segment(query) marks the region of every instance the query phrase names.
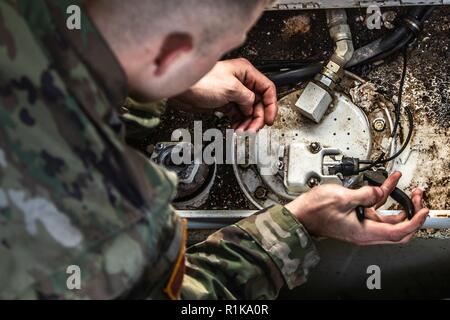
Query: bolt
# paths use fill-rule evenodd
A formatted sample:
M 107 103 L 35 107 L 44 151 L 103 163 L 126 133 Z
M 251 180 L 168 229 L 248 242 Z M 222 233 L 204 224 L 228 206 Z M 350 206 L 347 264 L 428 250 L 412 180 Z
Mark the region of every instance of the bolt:
M 322 149 L 320 143 L 316 142 L 312 142 L 314 143 L 311 143 L 309 147 L 311 152 L 313 153 L 317 153 Z
M 381 132 L 385 130 L 386 126 L 386 121 L 382 118 L 378 118 L 374 120 L 372 124 L 375 131 Z
M 307 183 L 310 188 L 313 188 L 319 185 L 320 183 L 320 179 L 316 177 L 311 177 L 308 181 Z
M 160 143 L 157 143 L 155 147 L 156 150 L 159 151 L 163 150 L 164 148 L 164 144 Z
M 255 191 L 255 197 L 258 199 L 263 200 L 267 199 L 268 192 L 266 188 L 262 187 L 257 187 L 257 189 Z
M 284 163 L 281 161 L 277 161 L 276 166 L 278 170 L 282 170 L 284 167 Z

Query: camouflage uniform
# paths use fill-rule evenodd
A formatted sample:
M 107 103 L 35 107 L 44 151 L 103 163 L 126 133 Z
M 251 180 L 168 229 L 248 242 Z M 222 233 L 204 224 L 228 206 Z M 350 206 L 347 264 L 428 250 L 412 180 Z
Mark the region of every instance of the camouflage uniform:
M 318 259 L 313 242 L 301 224 L 283 207 L 275 206 L 212 235 L 208 240 L 185 251 L 186 226 L 170 205 L 176 190 L 173 174 L 157 166 L 126 144 L 124 124 L 119 115 L 126 96 L 126 78 L 116 59 L 87 16 L 83 13 L 81 30 L 67 30 L 66 25 L 66 8 L 75 2 L 63 0 L 32 1 L 24 0 L 0 1 L 0 299 L 29 298 L 90 298 L 99 299 L 122 298 L 188 298 L 233 299 L 275 298 L 284 284 L 291 288 L 303 283 Z M 70 290 L 67 286 L 67 268 L 75 264 L 81 269 L 81 289 Z

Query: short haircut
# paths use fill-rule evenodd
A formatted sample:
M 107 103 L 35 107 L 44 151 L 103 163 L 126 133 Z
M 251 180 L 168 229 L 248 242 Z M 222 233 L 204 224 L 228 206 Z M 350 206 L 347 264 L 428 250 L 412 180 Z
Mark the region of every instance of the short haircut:
M 144 39 L 148 39 L 162 30 L 170 32 L 178 32 L 190 29 L 195 26 L 200 28 L 201 38 L 201 45 L 206 44 L 227 30 L 232 30 L 237 21 L 248 19 L 248 17 L 259 4 L 268 5 L 275 0 L 89 0 L 102 6 L 102 11 L 115 22 L 108 26 L 108 32 L 113 35 L 120 35 L 121 45 L 133 45 Z

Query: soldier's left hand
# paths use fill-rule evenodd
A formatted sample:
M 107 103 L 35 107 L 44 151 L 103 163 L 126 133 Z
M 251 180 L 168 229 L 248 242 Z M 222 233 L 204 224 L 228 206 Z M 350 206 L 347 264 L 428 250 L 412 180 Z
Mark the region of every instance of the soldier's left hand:
M 398 183 L 401 177 L 401 173 L 395 172 L 385 181 L 381 187 L 371 187 L 367 186 L 359 189 L 353 190 L 336 185 L 324 185 L 313 188 L 310 192 L 303 194 L 285 206 L 306 228 L 313 235 L 331 238 L 361 245 L 392 244 L 404 244 L 409 242 L 424 223 L 430 210 L 423 207 L 423 192 L 419 188 L 413 192 L 412 199 L 416 213 L 411 220 L 407 220 L 406 212 L 402 211 L 399 215 L 389 216 L 382 216 L 377 214 L 376 210 L 386 203 L 387 199 Z M 366 218 L 362 223 L 358 220 L 355 209 L 359 205 L 366 207 Z
M 245 131 L 255 132 L 267 125 L 273 125 L 277 112 L 277 98 L 275 85 L 265 76 L 261 73 L 245 59 L 235 59 L 231 60 L 223 61 L 218 62 L 212 70 L 188 91 L 174 98 L 175 105 L 186 111 L 194 111 L 206 112 L 219 111 L 228 116 L 231 120 L 233 129 Z

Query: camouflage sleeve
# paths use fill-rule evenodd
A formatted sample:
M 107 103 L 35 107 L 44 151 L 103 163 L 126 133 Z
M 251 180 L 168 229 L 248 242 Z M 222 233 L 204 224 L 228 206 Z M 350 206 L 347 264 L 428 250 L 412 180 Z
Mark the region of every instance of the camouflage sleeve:
M 277 297 L 280 290 L 284 285 L 291 289 L 304 283 L 311 269 L 316 266 L 320 260 L 313 242 L 305 229 L 291 213 L 284 207 L 277 205 L 264 210 L 236 224 L 223 229 L 212 235 L 204 242 L 189 248 L 186 257 L 186 270 L 182 290 L 182 299 L 273 299 Z

